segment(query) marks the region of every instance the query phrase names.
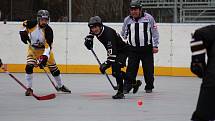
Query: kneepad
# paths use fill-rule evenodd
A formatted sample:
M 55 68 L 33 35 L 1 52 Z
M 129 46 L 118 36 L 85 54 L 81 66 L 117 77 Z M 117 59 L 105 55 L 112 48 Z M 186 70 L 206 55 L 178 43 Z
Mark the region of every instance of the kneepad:
M 119 72 L 114 72 L 116 71 L 112 72 L 112 76 L 116 78 L 122 77 L 123 79 L 123 75 Z
M 60 71 L 57 69 L 58 70 L 51 71 L 51 73 L 55 78 L 55 76 L 59 76 L 60 75 Z
M 34 65 L 32 64 L 27 64 L 25 70 L 27 74 L 32 74 L 33 72 Z

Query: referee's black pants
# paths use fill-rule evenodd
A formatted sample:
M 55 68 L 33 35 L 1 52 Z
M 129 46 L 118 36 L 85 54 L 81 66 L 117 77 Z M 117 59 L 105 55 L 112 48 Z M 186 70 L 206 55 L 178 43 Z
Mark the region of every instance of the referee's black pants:
M 138 72 L 140 61 L 142 62 L 142 66 L 144 74 L 145 84 L 146 82 L 145 90 L 150 90 L 154 88 L 154 59 L 152 51 L 152 49 L 149 45 L 149 47 L 139 48 L 138 49 L 134 48 L 131 47 L 131 48 L 128 55 L 128 65 L 126 71 L 126 78 L 127 78 L 125 83 L 128 83 L 125 85 L 131 86 L 131 84 L 136 84 L 136 77 Z

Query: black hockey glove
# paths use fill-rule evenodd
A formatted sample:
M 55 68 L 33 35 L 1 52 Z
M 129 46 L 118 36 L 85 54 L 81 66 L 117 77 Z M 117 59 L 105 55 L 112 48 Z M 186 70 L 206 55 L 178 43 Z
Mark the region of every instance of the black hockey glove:
M 42 55 L 39 57 L 39 61 L 38 66 L 41 68 L 39 69 L 43 69 L 45 67 L 48 60 L 48 57 L 46 55 Z
M 93 48 L 93 40 L 94 36 L 93 35 L 89 35 L 85 37 L 85 42 L 84 43 L 87 49 L 90 50 Z
M 199 77 L 199 78 L 203 78 L 205 74 L 206 64 L 205 62 L 201 62 L 195 63 L 197 62 L 191 62 L 191 68 L 190 66 L 192 73 L 193 73 Z
M 102 74 L 104 74 L 107 68 L 108 69 L 111 65 L 112 64 L 108 61 L 106 61 L 100 65 L 100 70 Z
M 2 62 L 0 58 L 0 68 L 2 66 Z
M 28 40 L 30 44 L 30 41 L 27 31 L 21 31 L 19 32 L 22 42 L 26 44 L 27 44 L 27 42 Z

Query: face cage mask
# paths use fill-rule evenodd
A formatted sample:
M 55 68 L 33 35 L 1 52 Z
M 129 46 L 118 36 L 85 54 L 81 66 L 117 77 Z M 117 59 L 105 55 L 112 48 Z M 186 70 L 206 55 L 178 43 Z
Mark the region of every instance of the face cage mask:
M 47 24 L 51 23 L 50 22 L 50 17 L 44 16 L 40 17 L 37 17 L 38 24 L 40 20 L 43 19 L 47 19 L 48 20 Z

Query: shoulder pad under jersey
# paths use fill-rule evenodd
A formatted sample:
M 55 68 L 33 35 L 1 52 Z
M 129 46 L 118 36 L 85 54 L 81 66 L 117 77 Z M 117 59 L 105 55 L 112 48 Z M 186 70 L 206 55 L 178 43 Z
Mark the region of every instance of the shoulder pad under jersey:
M 50 48 L 53 42 L 53 32 L 52 28 L 48 25 L 46 25 L 45 30 L 45 37 L 47 41 L 47 43 L 49 44 Z
M 53 31 L 51 27 L 47 24 L 45 28 L 45 31 Z

